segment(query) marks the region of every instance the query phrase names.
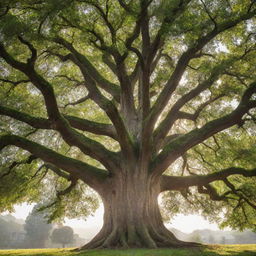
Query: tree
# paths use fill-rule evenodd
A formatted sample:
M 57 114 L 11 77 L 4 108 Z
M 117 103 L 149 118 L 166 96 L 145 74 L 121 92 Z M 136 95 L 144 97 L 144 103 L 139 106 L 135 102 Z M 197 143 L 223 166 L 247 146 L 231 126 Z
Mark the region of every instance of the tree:
M 0 239 L 0 248 L 8 248 L 8 246 L 10 243 L 10 233 L 8 229 L 8 222 L 4 220 L 1 217 L 0 220 L 0 228 L 1 232 Z
M 21 247 L 22 245 L 23 240 L 21 239 L 17 239 L 17 234 L 20 234 L 20 238 L 22 238 L 22 236 L 23 228 L 21 223 L 17 223 L 20 221 L 16 219 L 16 218 L 9 214 L 7 215 L 0 215 L 0 231 L 1 229 L 0 236 L 0 248 L 6 248 Z
M 49 218 L 59 218 L 64 215 L 87 214 L 96 208 L 94 197 L 84 184 L 96 191 L 102 199 L 105 208 L 103 228 L 95 238 L 83 248 L 127 247 L 168 247 L 193 246 L 194 244 L 180 241 L 164 226 L 157 201 L 159 194 L 163 192 L 164 213 L 167 218 L 178 212 L 199 211 L 204 215 L 235 228 L 254 228 L 256 215 L 255 180 L 255 109 L 256 105 L 255 48 L 255 3 L 249 0 L 220 1 L 198 0 L 175 0 L 171 1 L 151 0 L 77 0 L 11 1 L 5 0 L 1 5 L 1 103 L 0 110 L 2 130 L 0 140 L 2 155 L 1 183 L 5 183 L 0 192 L 4 202 L 2 208 L 9 207 L 18 201 L 44 199 L 51 212 Z M 220 213 L 224 214 L 223 220 L 219 220 Z M 45 189 L 52 195 L 46 197 Z
M 64 249 L 66 245 L 72 243 L 74 239 L 74 233 L 72 228 L 68 226 L 62 226 L 62 227 L 54 229 L 52 233 L 51 238 L 52 242 L 55 243 L 62 244 L 62 246 Z
M 40 212 L 38 212 L 39 206 L 35 206 L 32 211 L 27 217 L 25 221 L 24 228 L 26 232 L 26 238 L 25 236 L 27 246 L 30 248 L 44 248 L 45 246 L 45 242 L 48 240 L 50 232 L 52 228 L 52 224 L 48 224 L 44 214 Z

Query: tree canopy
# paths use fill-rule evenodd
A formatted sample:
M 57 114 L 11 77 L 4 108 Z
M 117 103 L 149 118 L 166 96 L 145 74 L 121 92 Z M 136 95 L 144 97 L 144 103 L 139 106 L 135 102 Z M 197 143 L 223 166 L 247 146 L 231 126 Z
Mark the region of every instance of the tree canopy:
M 0 186 L 0 211 L 10 210 L 14 204 L 24 201 L 43 201 L 50 219 L 79 216 L 86 216 L 98 207 L 97 197 L 92 190 L 97 191 L 103 201 L 105 212 L 103 229 L 87 248 L 121 246 L 145 246 L 150 247 L 183 245 L 164 229 L 158 207 L 157 198 L 162 191 L 162 216 L 167 219 L 180 212 L 199 212 L 222 225 L 240 229 L 255 228 L 256 218 L 255 154 L 256 150 L 255 122 L 256 118 L 256 77 L 255 73 L 256 55 L 256 1 L 244 0 L 98 0 L 3 0 L 0 6 L 0 146 L 1 153 Z

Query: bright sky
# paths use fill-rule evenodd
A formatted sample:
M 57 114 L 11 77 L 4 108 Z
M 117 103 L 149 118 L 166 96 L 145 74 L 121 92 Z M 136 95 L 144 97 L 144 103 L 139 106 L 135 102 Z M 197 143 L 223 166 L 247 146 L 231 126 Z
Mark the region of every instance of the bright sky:
M 210 223 L 206 220 L 200 216 L 196 215 L 188 215 L 186 216 L 181 214 L 176 216 L 173 220 L 171 224 L 167 224 L 168 227 L 172 227 L 177 229 L 183 232 L 188 233 L 192 232 L 193 230 L 200 229 L 207 229 L 218 230 L 218 226 L 215 224 Z M 94 228 L 98 231 L 101 227 L 103 222 L 103 206 L 101 206 L 96 212 L 93 216 L 88 217 L 86 221 L 82 220 L 74 219 L 70 220 L 66 220 L 66 225 L 70 226 L 75 229 L 78 228 L 86 228 L 90 229 Z M 34 205 L 30 205 L 23 203 L 25 204 L 15 206 L 15 213 L 12 213 L 12 215 L 19 219 L 26 219 L 27 216 L 32 209 Z

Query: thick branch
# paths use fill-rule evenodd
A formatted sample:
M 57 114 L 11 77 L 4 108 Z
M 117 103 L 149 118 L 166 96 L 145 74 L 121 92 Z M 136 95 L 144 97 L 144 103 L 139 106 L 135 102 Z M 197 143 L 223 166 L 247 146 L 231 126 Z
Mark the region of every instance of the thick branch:
M 17 61 L 7 52 L 2 44 L 0 44 L 0 55 L 4 58 L 6 62 L 14 68 L 24 73 L 31 81 L 42 93 L 44 97 L 46 107 L 49 118 L 55 130 L 57 130 L 65 141 L 67 143 L 71 146 L 75 146 L 79 148 L 82 152 L 88 155 L 102 163 L 108 170 L 114 171 L 119 169 L 118 164 L 118 159 L 116 154 L 108 150 L 101 144 L 87 137 L 73 129 L 69 124 L 67 120 L 63 117 L 59 111 L 53 88 L 49 82 L 45 80 L 42 76 L 37 73 L 33 67 L 24 63 Z
M 219 64 L 212 70 L 211 74 L 207 79 L 200 83 L 193 89 L 187 93 L 185 94 L 176 102 L 168 113 L 164 120 L 161 122 L 157 128 L 154 133 L 154 141 L 155 145 L 159 148 L 161 143 L 162 142 L 177 119 L 182 117 L 180 110 L 186 103 L 193 99 L 201 93 L 211 87 L 212 85 L 220 76 L 225 70 L 228 67 L 236 60 L 238 59 L 235 58 L 231 58 L 231 59 L 223 61 L 223 62 Z
M 242 168 L 235 167 L 231 167 L 218 172 L 216 172 L 206 175 L 202 175 L 182 176 L 172 176 L 162 175 L 161 178 L 161 191 L 174 190 L 183 190 L 189 188 L 187 187 L 196 186 L 204 186 L 212 182 L 221 180 L 225 182 L 226 178 L 232 175 L 241 175 L 245 177 L 255 177 L 256 175 L 256 169 L 249 170 Z
M 46 147 L 34 142 L 24 138 L 14 135 L 5 135 L 0 137 L 0 150 L 9 145 L 13 145 L 21 148 L 30 152 L 30 153 L 46 162 L 50 163 L 65 171 L 69 173 L 73 176 L 83 180 L 90 186 L 97 189 L 100 184 L 107 178 L 108 174 L 107 172 L 101 169 L 92 166 L 77 160 L 67 157 L 56 152 Z
M 64 115 L 64 116 L 68 121 L 72 127 L 80 130 L 93 133 L 93 134 L 104 135 L 108 136 L 114 139 L 116 139 L 116 134 L 115 130 L 113 126 L 109 124 L 100 123 L 88 120 L 73 116 L 68 115 Z M 21 121 L 35 128 L 40 129 L 53 129 L 55 128 L 51 121 L 49 119 L 37 117 L 32 116 L 26 113 L 21 112 L 14 109 L 2 106 L 0 106 L 0 115 L 8 116 L 20 121 Z
M 242 15 L 238 18 L 231 20 L 226 21 L 221 24 L 218 24 L 218 27 L 214 29 L 206 35 L 202 37 L 197 40 L 193 47 L 189 48 L 187 51 L 182 54 L 178 61 L 175 69 L 170 78 L 167 82 L 164 88 L 160 94 L 150 112 L 149 118 L 146 123 L 148 128 L 152 130 L 157 119 L 167 104 L 172 94 L 176 89 L 185 71 L 188 64 L 191 59 L 197 57 L 197 53 L 208 43 L 213 39 L 219 34 L 235 26 L 241 22 L 249 19 L 255 16 L 256 10 L 252 12 L 248 13 Z
M 96 82 L 88 71 L 88 70 L 84 65 L 83 61 L 83 57 L 74 49 L 72 45 L 65 41 L 64 41 L 68 49 L 72 52 L 71 57 L 72 61 L 79 67 L 81 72 L 83 75 L 86 82 L 86 86 L 92 98 L 95 102 L 108 116 L 112 122 L 115 127 L 117 134 L 118 140 L 120 144 L 122 151 L 127 159 L 130 159 L 134 157 L 134 154 L 131 140 L 124 123 L 115 105 L 103 95 L 97 87 Z
M 100 123 L 88 120 L 73 116 L 68 115 L 64 115 L 64 116 L 69 122 L 71 126 L 82 131 L 85 131 L 93 133 L 93 134 L 104 135 L 108 136 L 114 139 L 117 139 L 117 135 L 115 129 L 113 125 L 109 124 Z
M 256 92 L 256 82 L 253 82 L 244 93 L 240 102 L 237 108 L 232 112 L 220 118 L 211 121 L 206 124 L 199 129 L 195 129 L 188 133 L 181 136 L 169 143 L 157 157 L 153 161 L 152 167 L 152 171 L 156 172 L 160 174 L 175 160 L 182 155 L 188 150 L 194 146 L 202 142 L 206 139 L 221 131 L 222 131 L 236 124 L 241 123 L 242 117 L 251 109 L 256 107 L 256 101 L 251 101 L 250 99 L 252 95 Z
M 26 45 L 29 49 L 31 53 L 31 57 L 27 59 L 27 63 L 32 66 L 34 66 L 35 62 L 37 58 L 37 51 L 32 44 L 24 39 L 23 37 L 19 36 L 18 37 L 18 38 L 22 44 Z
M 101 88 L 113 96 L 114 99 L 118 102 L 120 102 L 120 90 L 118 86 L 118 85 L 112 83 L 105 79 L 85 56 L 78 52 L 73 46 L 73 45 L 66 41 L 65 39 L 61 38 L 56 38 L 55 41 L 59 44 L 63 46 L 67 49 L 73 54 L 83 67 L 87 72 L 97 83 Z M 64 61 L 68 59 L 72 61 L 76 64 L 78 63 L 69 55 L 68 56 L 67 54 L 66 59 L 63 59 Z
M 31 115 L 21 112 L 11 108 L 2 106 L 0 104 L 0 115 L 2 115 L 14 118 L 15 119 L 23 122 L 35 128 L 40 129 L 52 129 L 51 122 L 49 119 L 31 116 Z

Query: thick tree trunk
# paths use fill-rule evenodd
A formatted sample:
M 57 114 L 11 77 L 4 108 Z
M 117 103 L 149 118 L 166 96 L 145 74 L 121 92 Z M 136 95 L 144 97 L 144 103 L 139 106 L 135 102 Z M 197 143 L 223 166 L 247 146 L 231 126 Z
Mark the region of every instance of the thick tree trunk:
M 147 177 L 141 173 L 137 174 L 134 172 L 124 177 L 123 173 L 109 182 L 108 188 L 101 195 L 103 200 L 105 212 L 104 215 L 104 224 L 100 232 L 86 245 L 80 249 L 105 248 L 147 248 L 195 246 L 197 244 L 179 241 L 163 224 L 162 218 L 160 213 L 157 199 L 160 191 L 159 181 L 151 177 Z

